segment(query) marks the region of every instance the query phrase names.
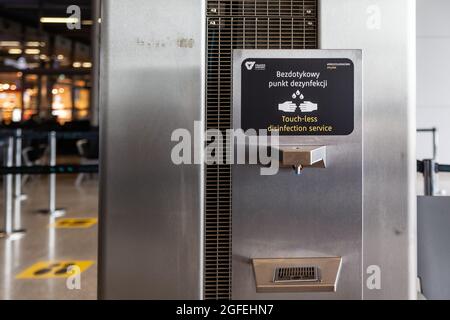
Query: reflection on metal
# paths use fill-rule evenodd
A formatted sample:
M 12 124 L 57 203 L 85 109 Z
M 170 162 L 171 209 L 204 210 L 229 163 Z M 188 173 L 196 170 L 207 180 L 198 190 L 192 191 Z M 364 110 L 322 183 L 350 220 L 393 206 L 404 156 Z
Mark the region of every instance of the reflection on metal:
M 326 168 L 326 146 L 290 146 L 288 147 L 281 147 L 274 151 L 279 152 L 280 166 L 285 167 L 293 167 L 297 174 L 300 174 L 303 169 L 308 167 L 317 168 Z
M 252 262 L 255 275 L 256 289 L 257 293 L 268 293 L 323 292 L 336 292 L 342 261 L 342 257 L 331 257 L 329 258 L 302 258 L 280 259 L 253 259 Z M 280 275 L 280 272 L 285 273 Z

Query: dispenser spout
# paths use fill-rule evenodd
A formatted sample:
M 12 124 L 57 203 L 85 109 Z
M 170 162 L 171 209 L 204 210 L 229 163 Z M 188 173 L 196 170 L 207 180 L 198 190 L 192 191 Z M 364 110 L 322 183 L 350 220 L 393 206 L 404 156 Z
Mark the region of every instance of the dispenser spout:
M 327 163 L 326 160 L 326 146 L 284 146 L 277 149 L 277 152 L 279 152 L 280 158 L 280 165 L 283 167 L 289 167 L 293 168 L 296 174 L 300 175 L 304 169 L 309 168 L 326 168 Z

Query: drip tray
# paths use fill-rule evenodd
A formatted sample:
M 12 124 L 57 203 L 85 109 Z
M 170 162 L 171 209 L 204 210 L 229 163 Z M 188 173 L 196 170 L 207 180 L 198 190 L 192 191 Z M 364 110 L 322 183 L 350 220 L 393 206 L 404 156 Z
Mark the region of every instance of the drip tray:
M 332 257 L 328 258 L 297 258 L 275 259 L 252 259 L 255 276 L 256 286 L 257 293 L 285 293 L 308 292 L 336 292 L 337 286 L 342 261 L 342 257 Z

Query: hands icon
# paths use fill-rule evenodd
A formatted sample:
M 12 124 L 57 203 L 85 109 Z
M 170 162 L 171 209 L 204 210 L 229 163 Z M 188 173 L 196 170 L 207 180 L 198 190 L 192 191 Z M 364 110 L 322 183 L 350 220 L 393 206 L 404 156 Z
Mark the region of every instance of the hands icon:
M 286 101 L 278 106 L 279 111 L 287 112 L 292 113 L 296 111 L 297 107 L 297 105 L 291 101 Z
M 294 102 L 290 101 L 285 102 L 278 105 L 278 110 L 284 112 L 289 113 L 295 113 L 298 107 L 302 113 L 310 113 L 318 110 L 318 104 L 310 101 L 306 101 L 302 103 L 298 106 Z
M 310 102 L 311 101 L 306 101 L 303 103 L 299 105 L 301 112 L 307 113 L 311 112 L 319 110 L 318 109 L 318 104 Z

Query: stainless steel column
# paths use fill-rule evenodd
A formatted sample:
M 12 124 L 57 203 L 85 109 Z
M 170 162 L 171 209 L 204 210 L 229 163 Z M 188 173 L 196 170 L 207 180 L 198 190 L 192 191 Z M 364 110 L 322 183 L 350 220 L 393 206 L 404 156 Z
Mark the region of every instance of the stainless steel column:
M 416 211 L 415 94 L 415 55 L 416 51 L 415 40 L 415 1 L 403 0 L 321 0 L 320 35 L 322 49 L 363 49 L 364 66 L 363 88 L 364 94 L 364 228 L 364 270 L 373 265 L 381 268 L 381 290 L 371 289 L 364 285 L 364 299 L 413 299 L 417 297 L 416 286 L 417 268 Z M 365 273 L 367 281 L 369 274 Z
M 104 0 L 102 4 L 100 85 L 101 134 L 100 195 L 99 297 L 104 299 L 200 299 L 202 295 L 202 229 L 202 169 L 200 165 L 177 166 L 171 162 L 171 150 L 175 143 L 170 140 L 174 129 L 185 128 L 192 132 L 195 120 L 202 120 L 205 46 L 204 39 L 204 2 L 200 0 Z
M 4 175 L 4 230 L 0 232 L 0 238 L 4 238 L 8 240 L 18 240 L 24 236 L 25 232 L 22 228 L 20 204 L 21 196 L 17 197 L 17 194 L 21 194 L 21 179 L 13 176 L 12 174 Z M 19 129 L 16 133 L 15 137 L 12 136 L 8 137 L 6 149 L 4 154 L 6 167 L 14 167 L 14 147 L 16 142 L 16 153 L 20 152 L 21 148 L 21 132 Z M 17 162 L 17 153 L 16 155 L 16 166 L 20 166 L 21 160 Z M 14 187 L 14 180 L 15 179 L 16 184 Z

